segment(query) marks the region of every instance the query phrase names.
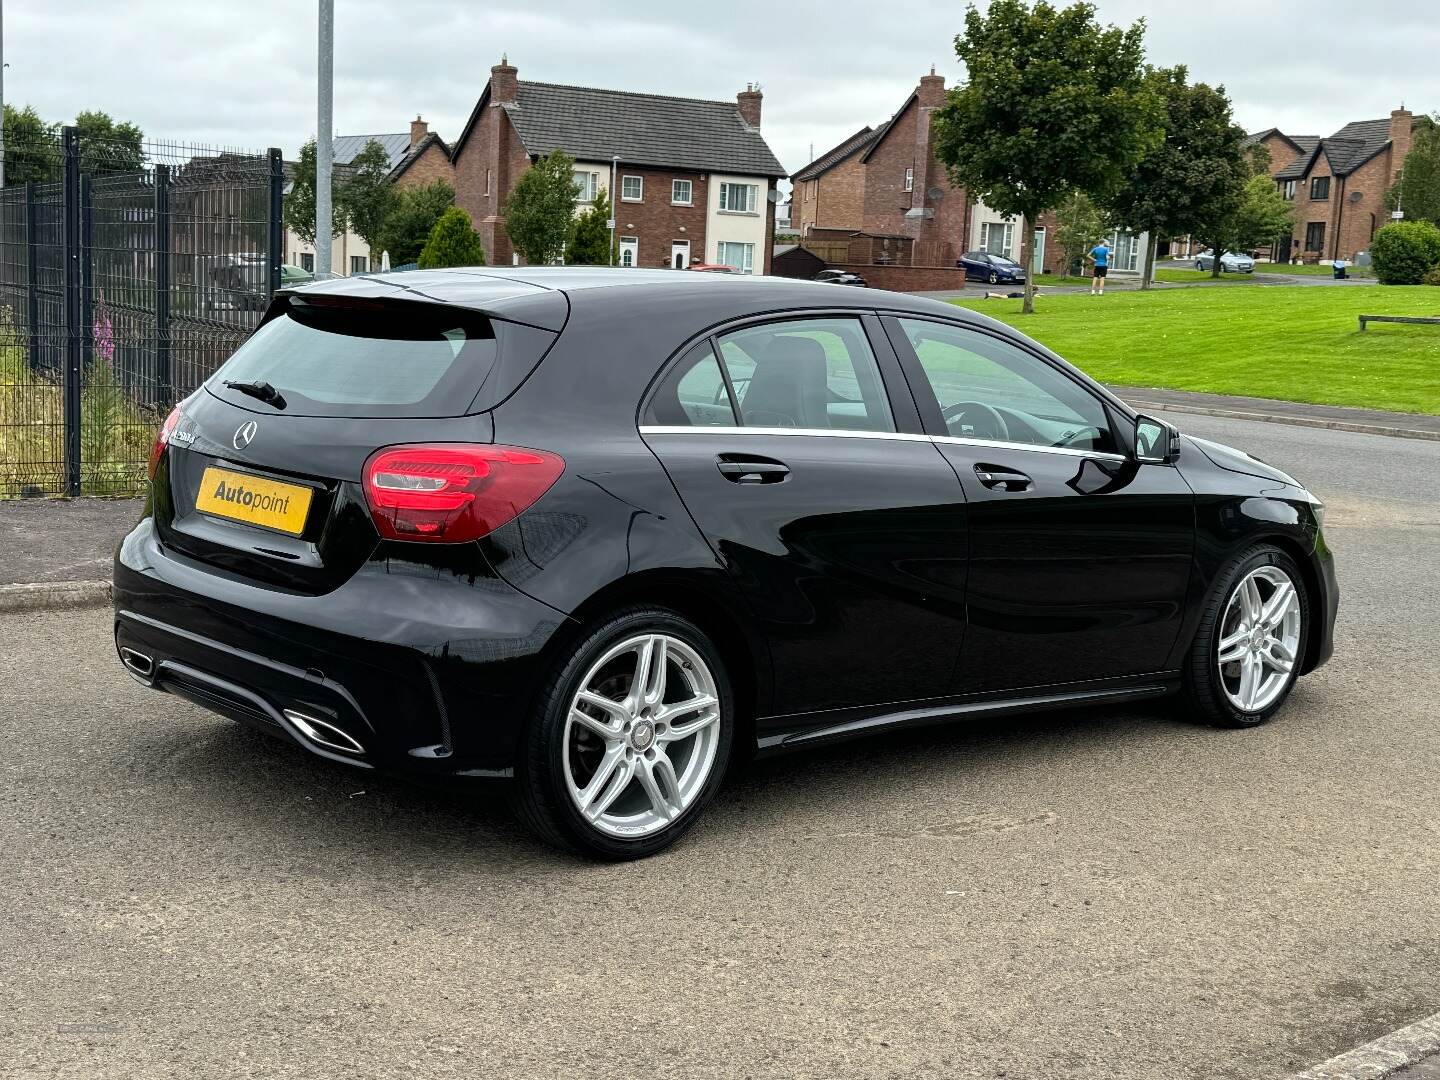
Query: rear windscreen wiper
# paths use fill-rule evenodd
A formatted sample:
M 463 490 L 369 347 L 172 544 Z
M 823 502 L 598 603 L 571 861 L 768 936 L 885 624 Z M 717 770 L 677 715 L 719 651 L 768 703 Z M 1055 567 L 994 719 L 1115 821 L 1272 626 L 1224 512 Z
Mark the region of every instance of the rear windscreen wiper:
M 286 401 L 282 394 L 272 385 L 267 382 L 259 381 L 254 382 L 226 381 L 225 386 L 256 398 L 281 410 L 285 409 Z

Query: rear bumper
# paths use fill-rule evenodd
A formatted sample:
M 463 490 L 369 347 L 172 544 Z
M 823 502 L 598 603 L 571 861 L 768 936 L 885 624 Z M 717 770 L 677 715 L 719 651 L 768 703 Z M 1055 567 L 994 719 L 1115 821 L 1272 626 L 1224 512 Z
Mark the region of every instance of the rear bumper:
M 289 740 L 321 757 L 359 767 L 429 775 L 507 776 L 548 643 L 565 619 L 561 614 L 491 576 L 444 574 L 387 559 L 369 562 L 340 588 L 319 597 L 282 592 L 233 578 L 161 547 L 148 517 L 123 540 L 114 562 L 115 640 L 123 664 L 136 680 Z

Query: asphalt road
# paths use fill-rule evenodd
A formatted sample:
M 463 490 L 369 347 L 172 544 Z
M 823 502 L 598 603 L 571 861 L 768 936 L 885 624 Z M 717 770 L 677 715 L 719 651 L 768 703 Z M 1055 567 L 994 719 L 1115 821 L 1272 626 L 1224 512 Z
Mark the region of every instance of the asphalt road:
M 637 865 L 590 866 L 531 843 L 492 797 L 426 790 L 324 764 L 184 703 L 141 689 L 119 671 L 101 611 L 7 616 L 0 634 L 0 1077 L 736 1077 L 1279 1078 L 1440 1009 L 1440 820 L 1434 786 L 1440 767 L 1440 444 L 1179 415 L 1182 428 L 1243 445 L 1305 478 L 1327 499 L 1344 592 L 1336 660 L 1304 681 L 1273 723 L 1246 733 L 1197 728 L 1154 708 L 1031 716 L 882 738 L 749 767 L 731 781 L 697 830 L 672 852 Z

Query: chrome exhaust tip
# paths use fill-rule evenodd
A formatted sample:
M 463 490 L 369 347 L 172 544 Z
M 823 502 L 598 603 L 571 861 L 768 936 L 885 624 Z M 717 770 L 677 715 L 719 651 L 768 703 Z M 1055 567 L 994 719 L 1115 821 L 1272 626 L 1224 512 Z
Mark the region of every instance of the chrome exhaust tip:
M 127 647 L 119 647 L 118 652 L 123 664 L 129 673 L 145 685 L 149 687 L 154 671 L 154 662 L 152 657 Z
M 292 709 L 285 709 L 282 714 L 291 723 L 311 742 L 330 750 L 351 754 L 363 755 L 365 751 L 363 745 L 342 729 L 332 723 Z

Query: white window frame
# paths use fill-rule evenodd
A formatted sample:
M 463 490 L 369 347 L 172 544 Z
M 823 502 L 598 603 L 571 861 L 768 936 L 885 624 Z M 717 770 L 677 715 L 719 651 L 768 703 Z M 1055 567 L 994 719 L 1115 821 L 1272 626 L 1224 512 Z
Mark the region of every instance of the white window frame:
M 350 263 L 349 274 L 363 274 L 369 272 L 368 256 L 351 255 L 350 258 Z
M 672 181 L 672 205 L 681 205 L 688 206 L 693 204 L 693 181 L 688 179 L 673 178 Z M 683 184 L 685 186 L 686 196 L 683 200 L 676 197 L 678 187 Z
M 744 214 L 758 215 L 758 185 L 739 182 L 722 182 L 719 186 L 718 210 L 723 213 Z M 745 193 L 744 197 L 745 207 L 737 209 L 730 205 L 734 200 L 731 194 L 732 189 L 737 189 Z
M 491 193 L 492 187 L 493 170 L 486 168 L 485 181 L 484 196 L 489 197 Z
M 913 166 L 905 169 L 903 190 L 906 192 L 912 192 L 914 183 L 914 169 Z
M 619 266 L 639 267 L 639 241 L 637 236 L 619 236 L 618 241 L 617 261 Z M 627 264 L 623 261 L 627 251 L 631 252 L 633 261 Z
M 754 274 L 753 268 L 755 244 L 741 241 L 728 241 L 718 240 L 716 250 L 716 264 L 734 267 L 740 274 Z M 742 257 L 738 263 L 727 261 L 724 255 L 724 250 L 727 246 L 732 247 L 738 247 L 742 249 Z
M 1127 230 L 1116 230 L 1110 237 L 1108 241 L 1111 251 L 1109 266 L 1112 271 L 1127 272 L 1138 272 L 1140 251 L 1140 234 L 1132 233 Z
M 576 169 L 572 174 L 576 182 L 577 202 L 592 203 L 597 195 L 599 174 L 593 171 Z
M 1014 223 L 1009 221 L 982 221 L 978 249 L 992 255 L 1000 255 L 1006 258 L 1013 258 Z M 1001 229 L 1003 238 L 1002 244 L 1003 250 L 997 251 L 989 246 L 990 234 L 997 229 Z
M 628 202 L 643 202 L 644 176 L 630 174 L 621 176 L 621 201 Z M 625 193 L 627 186 L 633 180 L 638 186 L 638 193 L 632 196 Z

